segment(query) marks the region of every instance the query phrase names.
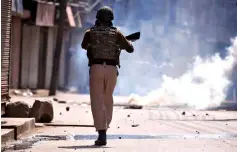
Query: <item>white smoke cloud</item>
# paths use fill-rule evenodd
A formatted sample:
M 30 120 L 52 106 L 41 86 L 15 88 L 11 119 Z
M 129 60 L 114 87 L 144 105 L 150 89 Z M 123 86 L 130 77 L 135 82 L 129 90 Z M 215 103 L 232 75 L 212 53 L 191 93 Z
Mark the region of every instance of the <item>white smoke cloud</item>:
M 225 100 L 227 89 L 230 84 L 229 77 L 231 76 L 234 65 L 237 63 L 237 37 L 232 40 L 232 45 L 228 49 L 228 55 L 223 59 L 217 54 L 211 57 L 203 59 L 197 56 L 194 62 L 192 68 L 178 78 L 174 78 L 164 75 L 163 76 L 163 81 L 160 88 L 152 91 L 145 96 L 140 96 L 136 94 L 131 94 L 128 102 L 143 105 L 166 105 L 183 104 L 200 109 L 204 109 L 210 106 L 217 106 L 221 104 Z

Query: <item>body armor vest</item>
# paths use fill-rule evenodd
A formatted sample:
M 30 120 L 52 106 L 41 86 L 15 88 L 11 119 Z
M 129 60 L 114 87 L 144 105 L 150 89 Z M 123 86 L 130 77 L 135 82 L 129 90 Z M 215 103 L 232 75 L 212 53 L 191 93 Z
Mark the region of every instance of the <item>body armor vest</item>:
M 96 59 L 108 60 L 112 60 L 116 61 L 117 65 L 119 65 L 119 60 L 120 52 L 121 52 L 118 44 L 116 44 L 117 38 L 117 29 L 113 27 L 106 27 L 98 26 L 100 27 L 95 27 L 91 28 L 91 60 Z

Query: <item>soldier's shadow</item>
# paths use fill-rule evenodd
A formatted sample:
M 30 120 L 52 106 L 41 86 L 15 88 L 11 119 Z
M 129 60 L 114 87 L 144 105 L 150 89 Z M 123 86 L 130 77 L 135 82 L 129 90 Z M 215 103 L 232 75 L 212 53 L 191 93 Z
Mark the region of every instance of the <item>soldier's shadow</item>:
M 76 149 L 74 150 L 79 149 L 84 149 L 97 148 L 111 148 L 113 147 L 102 146 L 88 145 L 83 145 L 81 146 L 60 146 L 57 148 L 68 149 Z

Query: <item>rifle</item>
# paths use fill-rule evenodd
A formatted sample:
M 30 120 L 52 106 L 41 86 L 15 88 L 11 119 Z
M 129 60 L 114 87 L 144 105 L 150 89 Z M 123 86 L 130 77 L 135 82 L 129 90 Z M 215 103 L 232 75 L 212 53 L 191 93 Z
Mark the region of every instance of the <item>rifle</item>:
M 126 39 L 133 42 L 139 39 L 140 39 L 140 32 L 136 32 L 134 33 L 129 35 L 125 37 Z

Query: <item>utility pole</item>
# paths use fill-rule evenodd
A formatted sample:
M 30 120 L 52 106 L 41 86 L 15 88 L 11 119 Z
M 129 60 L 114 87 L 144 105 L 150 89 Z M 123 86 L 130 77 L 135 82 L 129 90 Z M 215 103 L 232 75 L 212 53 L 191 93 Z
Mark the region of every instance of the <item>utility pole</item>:
M 59 26 L 57 32 L 56 47 L 54 53 L 53 63 L 53 67 L 52 71 L 50 87 L 49 94 L 48 94 L 49 96 L 56 95 L 56 91 L 57 89 L 59 76 L 60 64 L 60 59 L 62 47 L 64 33 L 64 29 L 66 13 L 67 0 L 60 0 L 60 11 Z

